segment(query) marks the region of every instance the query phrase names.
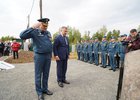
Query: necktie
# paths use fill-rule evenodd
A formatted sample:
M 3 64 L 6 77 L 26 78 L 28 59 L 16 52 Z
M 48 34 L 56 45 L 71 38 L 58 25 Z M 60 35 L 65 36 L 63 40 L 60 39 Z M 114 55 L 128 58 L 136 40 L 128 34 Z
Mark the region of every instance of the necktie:
M 68 44 L 68 42 L 66 36 L 64 36 L 65 42 L 67 46 Z

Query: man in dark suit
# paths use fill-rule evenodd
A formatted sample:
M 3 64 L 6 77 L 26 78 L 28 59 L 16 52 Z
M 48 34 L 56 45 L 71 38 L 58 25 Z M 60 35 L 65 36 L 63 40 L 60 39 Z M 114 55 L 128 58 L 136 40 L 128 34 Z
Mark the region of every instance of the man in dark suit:
M 66 37 L 67 31 L 67 27 L 63 26 L 62 28 L 61 26 L 61 31 L 59 35 L 57 36 L 56 37 L 54 41 L 53 50 L 57 65 L 57 81 L 59 86 L 62 87 L 64 86 L 63 83 L 68 84 L 69 84 L 71 83 L 67 81 L 66 78 L 67 67 L 67 63 L 69 56 L 69 46 L 68 37 Z

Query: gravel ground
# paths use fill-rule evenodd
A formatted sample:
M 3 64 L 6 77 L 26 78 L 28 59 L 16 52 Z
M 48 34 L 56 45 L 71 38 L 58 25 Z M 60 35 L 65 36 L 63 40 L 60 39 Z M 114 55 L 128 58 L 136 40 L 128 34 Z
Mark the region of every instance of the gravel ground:
M 69 85 L 65 85 L 64 88 L 60 88 L 57 84 L 56 79 L 56 62 L 52 60 L 51 67 L 49 81 L 49 89 L 55 93 L 51 96 L 45 95 L 45 100 L 116 100 L 118 77 L 119 71 L 114 72 L 107 69 L 109 69 L 110 68 L 105 68 L 105 69 L 95 65 L 76 60 L 69 60 L 68 65 L 67 80 L 71 82 L 71 84 Z M 32 63 L 27 63 L 23 64 L 15 64 L 16 67 L 13 69 L 5 71 L 0 71 L 0 100 L 37 100 L 37 97 L 34 85 L 34 64 Z

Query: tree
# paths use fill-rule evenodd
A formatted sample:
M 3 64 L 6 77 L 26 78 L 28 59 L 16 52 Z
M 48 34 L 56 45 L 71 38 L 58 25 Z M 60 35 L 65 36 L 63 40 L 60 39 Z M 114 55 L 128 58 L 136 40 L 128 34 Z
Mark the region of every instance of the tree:
M 85 33 L 82 38 L 82 39 L 87 40 L 91 39 L 90 38 L 90 31 L 85 31 Z
M 110 40 L 113 35 L 116 39 L 117 41 L 117 37 L 118 38 L 120 34 L 120 30 L 115 30 L 115 28 L 112 32 L 110 31 L 107 33 L 107 37 L 106 37 L 108 41 Z
M 95 34 L 94 33 L 92 37 L 94 40 L 96 36 L 100 42 L 101 40 L 102 42 L 102 37 L 104 36 L 101 32 L 100 34 L 98 30 Z
M 57 32 L 53 34 L 53 36 L 52 40 L 54 41 L 55 37 L 60 33 L 58 32 Z
M 69 26 L 68 27 L 68 32 L 69 40 L 70 44 L 75 44 L 81 40 L 81 34 L 79 30 L 75 28 L 73 28 Z
M 114 28 L 112 35 L 113 36 L 117 39 L 118 38 L 120 34 L 120 30 L 115 30 Z
M 73 31 L 72 27 L 68 26 L 68 31 L 69 43 L 72 44 L 74 40 L 73 33 Z
M 101 27 L 99 31 L 98 30 L 99 34 L 101 34 L 103 36 L 105 36 L 107 32 L 107 29 L 105 25 L 102 26 L 104 27 Z
M 96 36 L 100 42 L 101 41 L 104 35 L 105 36 L 107 32 L 107 29 L 105 25 L 102 25 L 104 26 L 100 28 L 96 33 L 92 35 L 92 37 L 94 40 Z
M 1 39 L 3 41 L 13 41 L 11 40 L 17 39 L 12 36 L 2 36 Z
M 74 31 L 73 38 L 74 36 L 74 40 L 73 43 L 76 44 L 76 43 L 81 41 L 81 32 L 80 34 L 79 30 L 75 29 Z
M 106 38 L 108 42 L 112 36 L 112 32 L 110 30 L 107 34 L 107 37 Z

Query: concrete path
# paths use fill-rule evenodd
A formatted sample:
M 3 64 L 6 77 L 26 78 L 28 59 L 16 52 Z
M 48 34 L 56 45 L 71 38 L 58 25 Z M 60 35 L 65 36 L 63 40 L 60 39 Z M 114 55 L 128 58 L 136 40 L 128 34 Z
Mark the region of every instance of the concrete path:
M 62 88 L 58 87 L 56 80 L 56 65 L 55 61 L 52 61 L 50 73 L 49 82 L 49 89 L 55 93 L 51 96 L 45 95 L 45 100 L 115 100 L 116 98 L 117 87 L 118 81 L 118 77 L 119 71 L 114 72 L 107 69 L 109 69 L 110 68 L 105 68 L 105 69 L 98 66 L 97 66 L 76 60 L 69 60 L 68 65 L 67 79 L 72 83 L 70 85 L 66 85 Z M 14 69 L 5 71 L 0 71 L 0 100 L 37 100 L 37 97 L 34 86 L 34 64 L 32 63 L 28 63 L 26 64 L 16 64 Z

